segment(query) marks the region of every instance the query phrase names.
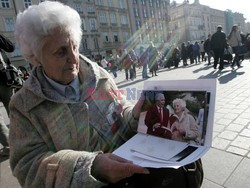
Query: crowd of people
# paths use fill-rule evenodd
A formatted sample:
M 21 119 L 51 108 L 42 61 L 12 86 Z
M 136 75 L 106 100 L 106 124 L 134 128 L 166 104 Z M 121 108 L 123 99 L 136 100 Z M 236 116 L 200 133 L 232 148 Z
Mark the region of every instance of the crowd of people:
M 209 65 L 213 64 L 214 69 L 217 69 L 217 65 L 219 65 L 219 70 L 224 69 L 224 63 L 230 64 L 233 69 L 236 64 L 239 68 L 241 67 L 240 62 L 244 60 L 244 54 L 250 51 L 250 33 L 244 34 L 240 32 L 238 26 L 234 25 L 228 37 L 223 31 L 221 25 L 218 25 L 216 32 L 208 35 L 206 40 L 196 41 L 193 43 L 189 41 L 181 43 L 180 46 L 174 45 L 169 48 L 156 47 L 151 41 L 148 48 L 142 47 L 136 52 L 134 48 L 129 50 L 125 49 L 123 54 L 116 55 L 115 59 L 112 55 L 108 62 L 105 59 L 105 64 L 103 64 L 103 59 L 101 62 L 101 66 L 106 69 L 113 73 L 115 79 L 117 76 L 117 70 L 121 70 L 124 69 L 125 71 L 126 80 L 134 80 L 136 77 L 136 67 L 142 68 L 142 78 L 147 79 L 154 76 L 157 76 L 157 70 L 160 68 L 169 68 L 173 67 L 178 68 L 182 60 L 183 66 L 187 66 L 189 61 L 190 64 L 197 64 L 203 62 L 208 62 L 208 66 Z

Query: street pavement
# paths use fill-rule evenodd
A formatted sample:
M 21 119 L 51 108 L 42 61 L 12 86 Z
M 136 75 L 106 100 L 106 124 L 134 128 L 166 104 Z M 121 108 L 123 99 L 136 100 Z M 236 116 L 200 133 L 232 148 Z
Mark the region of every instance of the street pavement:
M 205 177 L 203 183 L 202 188 L 220 188 L 224 187 L 231 188 L 250 188 L 250 60 L 247 59 L 242 62 L 242 67 L 238 69 L 236 66 L 234 70 L 228 65 L 221 71 L 213 69 L 213 66 L 203 62 L 199 64 L 193 64 L 186 67 L 181 66 L 178 68 L 164 69 L 160 69 L 157 76 L 149 78 L 148 80 L 172 80 L 195 79 L 214 78 L 218 80 L 217 87 L 215 110 L 215 115 L 213 131 L 213 140 L 211 149 L 205 155 L 202 159 Z M 141 69 L 137 69 L 137 78 L 132 81 L 125 80 L 125 73 L 120 71 L 118 73 L 118 77 L 114 79 L 119 89 L 126 91 L 135 88 L 138 90 L 143 90 L 144 79 L 142 79 Z M 8 159 L 0 159 L 0 188 L 19 188 L 17 181 L 11 174 L 9 166 Z M 4 112 L 6 122 L 9 122 L 5 111 Z M 0 106 L 0 111 L 4 108 Z M 137 102 L 133 100 L 132 103 Z

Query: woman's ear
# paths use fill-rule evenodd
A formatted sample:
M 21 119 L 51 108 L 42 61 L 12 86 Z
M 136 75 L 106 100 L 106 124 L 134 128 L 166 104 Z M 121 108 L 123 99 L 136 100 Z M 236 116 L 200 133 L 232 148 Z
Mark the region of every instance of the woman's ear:
M 37 57 L 34 55 L 33 55 L 29 57 L 28 60 L 32 65 L 37 66 L 41 65 L 41 61 L 39 61 Z

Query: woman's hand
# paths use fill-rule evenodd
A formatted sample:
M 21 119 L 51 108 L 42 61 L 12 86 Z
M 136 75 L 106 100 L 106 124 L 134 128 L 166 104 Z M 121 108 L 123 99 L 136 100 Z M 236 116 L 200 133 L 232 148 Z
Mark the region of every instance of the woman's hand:
M 97 179 L 101 181 L 111 183 L 115 183 L 123 179 L 131 176 L 136 173 L 141 174 L 149 174 L 149 173 L 148 169 L 133 164 L 132 162 L 110 153 L 105 153 L 107 154 L 98 154 L 93 162 L 93 164 L 91 170 L 91 174 Z
M 140 98 L 139 99 L 135 105 L 132 111 L 134 119 L 140 120 L 139 119 L 142 107 L 144 103 L 145 99 L 145 94 L 144 90 L 141 94 Z

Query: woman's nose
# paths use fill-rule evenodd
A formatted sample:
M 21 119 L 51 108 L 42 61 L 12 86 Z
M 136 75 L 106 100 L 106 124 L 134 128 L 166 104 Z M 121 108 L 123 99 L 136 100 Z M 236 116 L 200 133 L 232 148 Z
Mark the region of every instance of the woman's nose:
M 76 57 L 76 51 L 73 46 L 70 46 L 68 50 L 68 53 L 67 62 L 71 63 L 75 63 Z

